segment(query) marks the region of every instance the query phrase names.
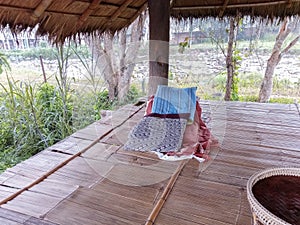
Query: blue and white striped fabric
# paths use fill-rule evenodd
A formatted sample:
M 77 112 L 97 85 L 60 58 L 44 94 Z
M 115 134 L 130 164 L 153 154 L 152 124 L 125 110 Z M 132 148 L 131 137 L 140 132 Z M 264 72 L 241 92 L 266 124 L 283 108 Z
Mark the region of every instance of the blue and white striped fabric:
M 170 87 L 163 85 L 159 85 L 156 94 L 154 98 L 152 109 L 152 113 L 165 114 L 177 114 L 188 113 L 190 114 L 189 118 L 189 122 L 192 122 L 194 120 L 194 116 L 196 108 L 196 93 L 197 87 L 182 88 L 178 88 Z

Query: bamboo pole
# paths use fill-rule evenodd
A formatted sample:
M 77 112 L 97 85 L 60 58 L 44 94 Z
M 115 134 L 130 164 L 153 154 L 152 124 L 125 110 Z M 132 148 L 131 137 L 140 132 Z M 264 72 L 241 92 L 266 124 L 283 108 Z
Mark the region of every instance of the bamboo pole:
M 35 185 L 41 182 L 49 176 L 61 168 L 74 159 L 78 157 L 85 152 L 90 148 L 100 141 L 102 138 L 106 136 L 114 130 L 122 125 L 128 120 L 131 118 L 143 108 L 145 104 L 143 104 L 140 108 L 133 113 L 125 120 L 120 124 L 115 127 L 112 128 L 104 134 L 99 137 L 96 139 L 90 144 L 82 150 L 71 157 L 67 159 L 42 176 L 35 180 L 35 181 L 16 192 L 6 198 L 1 201 L 0 202 L 0 207 L 2 204 L 6 204 L 9 201 L 13 199 L 25 191 L 31 188 Z
M 154 207 L 147 220 L 145 224 L 146 225 L 153 225 L 157 217 L 168 197 L 180 174 L 182 170 L 189 160 L 189 159 L 181 161 L 181 162 L 174 173 L 173 174 L 168 183 L 162 195 L 159 200 Z

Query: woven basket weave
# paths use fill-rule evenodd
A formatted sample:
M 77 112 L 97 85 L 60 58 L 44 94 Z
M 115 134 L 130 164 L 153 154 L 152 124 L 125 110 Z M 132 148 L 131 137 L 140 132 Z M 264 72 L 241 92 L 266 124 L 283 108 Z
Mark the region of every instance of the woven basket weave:
M 260 180 L 273 176 L 278 176 L 282 175 L 287 176 L 299 176 L 300 178 L 300 168 L 295 168 L 286 167 L 282 168 L 273 168 L 264 170 L 259 172 L 252 175 L 248 181 L 247 186 L 247 196 L 253 215 L 253 225 L 261 225 L 259 224 L 268 225 L 291 225 L 290 223 L 286 222 L 280 218 L 268 211 L 264 206 L 260 204 L 253 194 L 252 189 L 255 184 Z

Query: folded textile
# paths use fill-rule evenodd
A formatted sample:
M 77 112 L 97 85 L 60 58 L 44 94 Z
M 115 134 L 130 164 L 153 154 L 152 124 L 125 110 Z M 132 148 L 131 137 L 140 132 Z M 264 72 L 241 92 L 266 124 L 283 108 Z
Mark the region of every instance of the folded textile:
M 165 114 L 181 114 L 188 113 L 190 114 L 189 119 L 190 123 L 194 120 L 194 116 L 196 107 L 196 92 L 197 88 L 195 87 L 183 88 L 178 88 L 170 87 L 163 85 L 159 85 L 155 96 L 152 109 L 152 113 Z
M 182 147 L 179 151 L 175 152 L 170 151 L 164 155 L 158 154 L 159 158 L 166 160 L 179 160 L 184 159 L 187 157 L 193 157 L 199 161 L 200 157 L 204 160 L 209 160 L 210 157 L 208 155 L 211 147 L 215 147 L 218 146 L 218 141 L 212 136 L 210 131 L 202 120 L 201 116 L 202 114 L 202 110 L 198 101 L 196 101 L 196 108 L 193 123 L 187 125 L 183 136 Z M 146 107 L 145 116 L 151 115 L 152 109 L 154 102 L 154 96 L 151 96 L 148 102 Z
M 128 139 L 124 147 L 125 150 L 148 151 L 153 151 L 162 153 L 166 153 L 171 151 L 176 152 L 181 148 L 183 136 L 187 122 L 187 120 L 183 118 L 162 118 L 158 117 L 146 116 L 135 126 L 129 135 Z

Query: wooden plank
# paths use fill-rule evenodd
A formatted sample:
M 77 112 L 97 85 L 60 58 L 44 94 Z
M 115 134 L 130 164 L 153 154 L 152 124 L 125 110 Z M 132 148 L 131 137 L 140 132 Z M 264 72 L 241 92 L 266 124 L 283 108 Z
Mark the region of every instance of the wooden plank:
M 102 143 L 106 143 L 105 144 L 121 146 L 125 144 L 128 138 L 128 135 L 132 128 L 133 127 L 123 126 L 118 128 L 117 128 L 105 137 L 99 141 Z
M 175 186 L 169 198 L 166 203 L 162 213 L 186 220 L 191 220 L 194 222 L 201 222 L 205 224 L 231 224 L 238 216 L 241 212 L 242 204 L 242 194 L 246 189 L 241 189 L 235 186 L 211 182 L 199 179 L 180 177 Z
M 195 222 L 202 221 L 206 224 L 221 224 L 221 223 L 230 225 L 234 223 L 231 223 L 237 219 L 235 213 L 230 212 L 226 211 L 226 207 L 218 207 L 226 202 L 221 202 L 211 203 L 207 198 L 203 201 L 198 201 L 188 202 L 182 197 L 172 196 L 174 197 L 169 198 L 164 207 L 162 213 L 176 218 L 180 218 L 183 220 L 191 221 Z M 231 199 L 229 203 L 233 202 Z M 178 206 L 175 208 L 171 206 Z M 199 199 L 201 198 L 197 198 L 197 200 Z M 231 205 L 228 206 L 231 207 Z
M 93 190 L 98 191 L 106 192 L 116 194 L 114 195 L 119 195 L 126 198 L 136 200 L 134 201 L 139 201 L 155 205 L 155 204 L 161 195 L 166 184 L 166 182 L 157 183 L 152 185 L 144 186 L 133 186 L 116 183 L 108 179 L 103 180 L 92 187 Z
M 85 188 L 81 188 L 67 200 L 65 201 L 55 209 L 50 212 L 46 217 L 47 220 L 60 222 L 58 223 L 63 224 L 79 224 L 97 224 L 97 222 L 101 224 L 142 224 L 145 220 L 147 215 L 151 210 L 152 205 L 130 199 L 116 195 L 105 192 L 97 191 Z M 66 221 L 66 212 L 71 213 L 74 215 L 70 220 Z M 73 219 L 77 219 L 76 223 Z M 114 203 L 118 202 L 118 204 Z
M 96 160 L 106 160 L 114 153 L 119 149 L 119 147 L 115 145 L 110 145 L 102 143 L 98 143 L 96 144 L 90 148 L 85 152 L 81 155 L 84 158 L 90 158 Z
M 52 196 L 46 194 L 29 191 L 25 191 L 20 195 L 19 195 L 15 198 L 2 206 L 3 208 L 11 210 L 39 218 L 40 217 L 42 217 L 48 212 L 61 202 L 61 200 L 63 199 Z
M 56 197 L 62 200 L 69 196 L 72 193 L 77 190 L 79 186 L 77 185 L 73 185 L 61 182 L 54 182 L 54 181 L 49 179 L 45 179 L 45 180 L 36 185 L 29 189 L 30 191 L 40 193 L 42 194 L 51 196 Z
M 272 125 L 266 124 L 248 123 L 250 122 L 244 121 L 231 121 L 226 123 L 227 127 L 228 125 L 228 130 L 237 131 L 237 130 L 242 131 L 250 131 L 260 133 L 268 134 L 287 135 L 293 137 L 300 137 L 300 129 L 299 127 L 277 126 L 273 124 Z
M 13 221 L 9 220 L 5 218 L 0 217 L 0 224 L 7 225 L 22 225 L 22 223 L 20 223 Z
M 71 157 L 70 155 L 69 155 L 45 150 L 35 155 L 24 161 L 20 164 L 17 165 L 16 168 L 21 169 L 25 167 L 28 168 L 34 168 L 34 169 L 46 172 L 50 171 L 52 169 L 58 165 L 65 161 Z M 30 175 L 28 174 L 27 174 L 28 176 Z
M 67 201 L 57 207 L 46 215 L 45 219 L 58 224 L 63 225 L 84 225 L 82 224 L 89 225 L 109 224 L 120 225 L 131 225 L 138 224 L 133 221 L 129 221 L 118 217 L 117 213 L 114 215 L 110 215 L 96 209 L 88 207 L 88 206 L 76 203 L 71 201 Z
M 71 136 L 59 142 L 54 145 L 46 149 L 50 151 L 55 151 L 68 154 L 72 154 L 72 155 L 76 154 L 84 149 L 89 146 L 92 142 L 91 140 L 86 140 Z
M 207 171 L 208 171 L 208 173 L 213 173 L 222 175 L 227 178 L 230 177 L 235 177 L 239 179 L 247 179 L 255 173 L 259 170 L 256 168 L 247 167 L 246 165 L 240 165 L 230 164 L 226 162 L 221 162 L 223 161 L 216 160 L 215 163 L 211 164 L 211 165 Z M 199 178 L 204 179 L 206 179 L 206 176 L 209 175 L 205 173 L 206 171 L 202 171 L 200 172 L 199 173 Z
M 41 176 L 46 172 L 47 172 L 62 162 L 69 158 L 69 156 L 67 155 L 47 151 L 43 151 L 18 164 L 12 168 L 10 168 L 4 173 L 0 174 L 0 179 L 1 183 L 4 183 L 7 179 L 11 179 L 16 174 L 30 178 L 35 178 Z M 27 171 L 31 171 L 30 173 Z
M 164 225 L 168 224 L 177 225 L 205 225 L 207 224 L 200 222 L 202 221 L 192 221 L 192 219 L 185 218 L 185 219 L 177 217 L 174 215 L 169 215 L 164 213 L 160 213 L 157 218 L 155 222 L 155 225 Z M 223 224 L 216 224 L 215 222 L 215 225 L 225 225 Z
M 125 185 L 134 186 L 139 186 L 152 185 L 166 180 L 170 178 L 176 169 L 175 164 L 169 164 L 174 166 L 175 168 L 172 167 L 168 169 L 162 170 L 163 166 L 159 165 L 169 162 L 160 161 L 159 163 L 147 166 L 132 164 L 119 163 L 115 163 L 114 167 L 112 168 L 106 176 L 106 178 L 116 183 Z
M 63 162 L 71 156 L 63 154 L 47 151 L 43 151 L 28 159 L 12 168 L 9 169 L 0 175 L 1 184 L 7 186 L 12 187 L 17 189 L 21 189 L 31 184 L 36 180 L 41 177 L 45 175 L 45 174 L 56 166 Z
M 20 190 L 15 188 L 14 188 L 1 185 L 0 186 L 0 201 L 1 201 L 7 198 L 18 191 Z
M 15 188 L 16 189 L 20 189 L 27 186 L 35 181 L 35 178 L 29 178 L 26 176 L 21 175 L 12 173 L 12 176 L 7 179 L 1 183 L 1 184 L 6 186 Z M 5 173 L 7 173 L 6 171 Z
M 100 137 L 104 135 L 113 129 L 115 127 L 109 126 L 103 126 L 99 127 L 97 123 L 94 123 L 90 125 L 78 131 L 77 131 L 70 136 L 76 138 L 88 140 L 92 141 L 95 140 Z
M 0 218 L 3 218 L 1 219 L 6 220 L 7 224 L 11 224 L 9 222 L 13 223 L 12 224 L 16 223 L 17 224 L 24 224 L 30 217 L 29 215 L 21 214 L 21 213 L 9 210 L 2 207 L 0 207 Z M 2 223 L 0 224 L 6 225 L 6 223 Z
M 34 217 L 30 217 L 29 220 L 28 219 L 25 223 L 25 225 L 58 225 L 60 224 L 52 223 L 52 222 L 40 219 Z
M 95 184 L 105 176 L 111 169 L 115 165 L 109 162 L 91 159 L 79 157 L 73 160 L 69 163 L 48 177 L 49 181 L 58 182 L 62 183 L 65 182 L 71 185 L 75 185 L 88 187 Z
M 59 225 L 54 223 L 37 218 L 27 215 L 17 212 L 2 208 L 1 206 L 0 208 L 0 224 L 5 225 L 22 225 L 20 224 L 27 225 Z

